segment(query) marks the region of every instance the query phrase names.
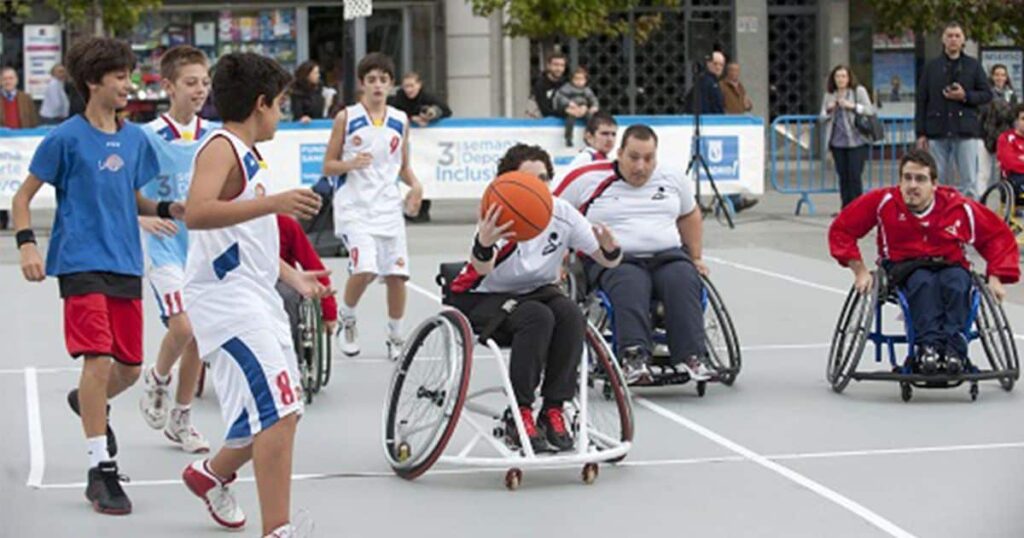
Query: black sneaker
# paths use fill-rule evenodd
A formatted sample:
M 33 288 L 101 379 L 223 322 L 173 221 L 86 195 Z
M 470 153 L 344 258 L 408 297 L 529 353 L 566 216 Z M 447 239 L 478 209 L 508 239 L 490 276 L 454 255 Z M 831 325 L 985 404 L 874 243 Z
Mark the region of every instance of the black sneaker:
M 528 438 L 535 454 L 551 451 L 551 448 L 537 429 L 532 413 L 532 409 L 527 406 L 519 407 L 519 412 Z M 521 448 L 517 427 L 510 411 L 506 410 L 503 420 L 504 424 L 505 441 L 508 446 L 513 449 L 517 449 Z
M 132 504 L 121 486 L 122 478 L 118 471 L 117 463 L 113 461 L 103 461 L 96 467 L 89 469 L 86 497 L 92 504 L 94 510 L 100 513 L 111 515 L 125 515 L 132 512 Z
M 925 375 L 933 375 L 939 371 L 939 353 L 931 346 L 926 346 L 919 347 L 917 358 L 917 366 L 920 372 Z
M 113 458 L 116 456 L 118 448 L 117 445 L 116 437 L 109 423 L 110 405 L 108 404 L 106 409 L 107 413 L 107 426 L 106 430 L 107 448 L 109 457 Z M 77 388 L 70 391 L 67 396 L 68 403 L 73 412 L 80 417 L 80 410 L 78 396 L 78 390 Z
M 734 209 L 735 213 L 739 213 L 743 211 L 751 208 L 755 206 L 759 203 L 759 199 L 755 198 L 741 197 L 734 205 Z
M 958 375 L 964 371 L 964 360 L 954 353 L 948 352 L 945 358 L 945 369 L 948 375 Z
M 574 442 L 566 427 L 564 416 L 563 409 L 559 407 L 551 407 L 543 409 L 537 420 L 537 427 L 544 435 L 548 443 L 558 451 L 568 451 L 572 450 L 574 446 Z

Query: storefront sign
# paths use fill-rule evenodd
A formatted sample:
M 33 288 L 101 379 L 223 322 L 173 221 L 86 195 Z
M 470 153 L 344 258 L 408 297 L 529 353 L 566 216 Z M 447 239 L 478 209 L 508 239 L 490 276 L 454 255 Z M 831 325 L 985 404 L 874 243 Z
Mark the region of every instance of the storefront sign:
M 45 93 L 46 88 L 51 79 L 50 71 L 53 66 L 61 61 L 62 53 L 62 44 L 60 27 L 56 25 L 30 25 L 24 25 L 24 44 L 23 48 L 24 62 L 24 87 L 26 92 L 36 99 L 42 99 Z
M 558 178 L 567 171 L 567 166 L 580 147 L 570 148 L 565 146 L 562 123 L 555 120 L 483 119 L 446 119 L 428 128 L 414 128 L 410 135 L 410 152 L 413 170 L 424 186 L 426 197 L 434 199 L 474 199 L 479 197 L 488 182 L 494 177 L 497 161 L 509 147 L 518 143 L 537 144 L 551 152 Z M 704 116 L 702 126 L 702 152 L 721 192 L 763 194 L 765 162 L 763 119 L 749 116 Z M 316 120 L 308 125 L 294 123 L 282 124 L 273 140 L 259 145 L 259 149 L 270 169 L 271 190 L 276 191 L 311 184 L 319 177 L 324 152 L 330 133 L 331 121 Z M 620 133 L 630 124 L 643 123 L 653 126 L 659 138 L 658 160 L 660 165 L 682 172 L 690 160 L 693 122 L 691 117 L 619 117 Z M 8 204 L 26 174 L 33 152 L 45 131 L 40 128 L 26 131 L 0 131 L 3 149 L 0 153 L 0 203 Z M 54 202 L 52 189 L 45 187 L 34 203 L 34 207 L 52 207 Z M 701 192 L 712 192 L 705 184 Z

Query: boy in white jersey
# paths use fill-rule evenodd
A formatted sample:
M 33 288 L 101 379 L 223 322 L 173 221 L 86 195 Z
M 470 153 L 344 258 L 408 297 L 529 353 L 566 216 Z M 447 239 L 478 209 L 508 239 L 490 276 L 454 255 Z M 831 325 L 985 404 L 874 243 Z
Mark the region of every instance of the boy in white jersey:
M 342 335 L 340 348 L 348 356 L 358 355 L 355 307 L 374 278 L 382 277 L 387 289 L 388 321 L 387 356 L 394 361 L 403 346 L 401 325 L 406 303 L 406 283 L 409 273 L 403 205 L 406 212 L 417 215 L 422 198 L 422 187 L 410 166 L 408 153 L 409 123 L 405 113 L 385 104 L 394 82 L 394 64 L 385 54 L 371 53 L 360 61 L 357 72 L 363 93 L 360 102 L 341 111 L 336 117 L 326 152 L 323 173 L 327 176 L 336 176 L 334 201 L 335 233 L 344 241 L 350 257 L 350 273 L 339 308 Z M 398 183 L 399 177 L 411 189 L 403 201 Z
M 147 275 L 168 332 L 162 340 L 156 364 L 148 368 L 143 375 L 145 391 L 140 401 L 140 409 L 147 424 L 154 429 L 164 429 L 164 436 L 189 453 L 208 452 L 210 443 L 190 424 L 190 409 L 201 368 L 201 364 L 184 303 L 183 293 L 185 264 L 188 247 L 188 233 L 181 221 L 140 216 L 139 221 L 145 232 L 145 242 L 148 261 Z M 191 165 L 199 142 L 219 125 L 211 125 L 197 115 L 207 98 L 211 84 L 207 59 L 203 51 L 186 45 L 172 48 L 164 53 L 161 59 L 162 85 L 168 94 L 171 105 L 169 111 L 146 125 L 145 131 L 160 161 L 161 175 L 141 191 L 148 198 L 159 201 L 184 201 L 191 178 Z M 168 421 L 171 375 L 171 369 L 180 356 L 181 360 L 174 408 Z
M 214 100 L 225 127 L 210 134 L 197 151 L 186 209 L 186 223 L 190 231 L 185 294 L 200 356 L 210 364 L 210 372 L 228 429 L 225 444 L 212 458 L 194 462 L 182 472 L 185 485 L 205 502 L 213 519 L 222 526 L 236 528 L 245 525 L 245 517 L 228 488 L 240 468 L 252 459 L 260 503 L 263 535 L 278 538 L 297 536 L 290 522 L 290 479 L 295 428 L 302 409 L 302 395 L 286 312 L 274 286 L 279 278 L 305 296 L 318 296 L 328 292 L 315 278 L 328 272 L 300 273 L 280 260 L 276 214 L 285 213 L 305 218 L 318 214 L 320 197 L 307 188 L 267 195 L 271 171 L 254 145 L 272 138 L 281 115 L 280 104 L 291 76 L 273 60 L 251 53 L 235 53 L 220 57 L 213 80 Z
M 587 122 L 584 134 L 585 148 L 578 153 L 569 164 L 568 169 L 571 170 L 587 164 L 609 160 L 615 145 L 618 124 L 614 117 L 607 112 L 599 111 L 591 116 Z

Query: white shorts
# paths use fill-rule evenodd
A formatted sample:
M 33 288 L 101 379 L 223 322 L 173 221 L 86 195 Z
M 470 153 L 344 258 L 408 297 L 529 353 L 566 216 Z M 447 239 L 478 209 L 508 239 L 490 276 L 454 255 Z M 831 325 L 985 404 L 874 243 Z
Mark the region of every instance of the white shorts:
M 160 309 L 161 317 L 165 320 L 170 317 L 185 311 L 183 292 L 185 279 L 183 268 L 173 264 L 154 267 L 152 265 L 147 272 L 150 285 Z
M 252 330 L 227 341 L 204 358 L 210 365 L 209 373 L 212 378 L 226 425 L 225 446 L 239 448 L 249 445 L 257 433 L 270 427 L 282 418 L 294 413 L 303 413 L 303 398 L 295 351 L 291 343 L 283 343 L 267 330 Z
M 349 253 L 349 270 L 350 274 L 370 273 L 381 276 L 396 276 L 409 277 L 408 254 L 406 239 L 404 232 L 394 236 L 379 236 L 360 231 L 342 230 L 340 236 Z

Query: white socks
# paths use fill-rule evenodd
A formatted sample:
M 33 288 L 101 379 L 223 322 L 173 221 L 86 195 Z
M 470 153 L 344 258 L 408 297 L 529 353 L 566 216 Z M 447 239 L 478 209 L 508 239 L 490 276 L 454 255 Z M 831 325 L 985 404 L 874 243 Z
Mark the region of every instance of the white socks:
M 387 323 L 388 336 L 393 339 L 401 340 L 403 337 L 402 327 L 403 319 L 389 319 Z
M 96 437 L 87 438 L 87 445 L 90 464 L 90 468 L 94 468 L 98 466 L 100 462 L 112 460 L 107 451 L 107 440 L 105 435 Z
M 343 319 L 356 317 L 356 312 L 355 307 L 350 307 L 342 300 L 339 304 L 338 311 L 339 309 L 339 317 Z

